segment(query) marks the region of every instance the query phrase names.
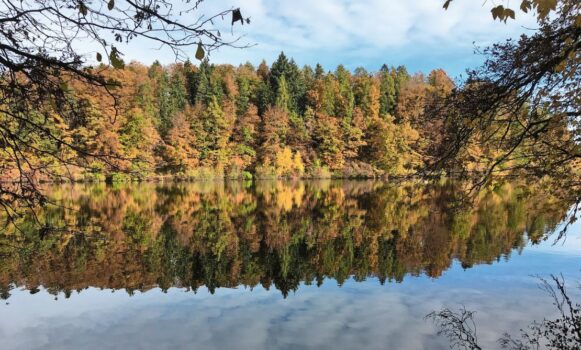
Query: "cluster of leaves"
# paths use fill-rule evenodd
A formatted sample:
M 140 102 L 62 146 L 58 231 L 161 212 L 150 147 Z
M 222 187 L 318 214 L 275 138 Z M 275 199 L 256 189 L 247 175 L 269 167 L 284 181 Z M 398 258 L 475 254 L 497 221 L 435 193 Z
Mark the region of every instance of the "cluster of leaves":
M 532 11 L 536 13 L 539 20 L 544 20 L 552 12 L 557 10 L 559 3 L 568 2 L 569 0 L 560 1 L 558 0 L 521 0 L 519 8 L 524 14 Z M 509 7 L 508 0 L 507 3 L 494 6 L 490 11 L 492 15 L 493 19 L 506 22 L 509 19 L 516 19 L 516 14 L 515 10 Z M 443 8 L 447 10 L 453 0 L 446 0 L 444 3 Z

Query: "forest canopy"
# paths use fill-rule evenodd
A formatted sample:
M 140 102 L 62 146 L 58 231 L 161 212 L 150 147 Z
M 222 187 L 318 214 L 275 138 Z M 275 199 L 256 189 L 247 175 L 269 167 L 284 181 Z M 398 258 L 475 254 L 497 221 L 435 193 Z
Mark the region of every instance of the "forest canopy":
M 425 76 L 421 74 L 410 75 L 404 67 L 383 67 L 379 72 L 371 73 L 359 68 L 353 74 L 341 65 L 333 72 L 325 72 L 320 65 L 300 67 L 282 53 L 270 67 L 264 62 L 257 67 L 247 64 L 236 67 L 229 65 L 213 65 L 206 59 L 196 66 L 189 62 L 164 66 L 156 63 L 148 67 L 133 61 L 122 70 L 102 66 L 96 67 L 106 79 L 117 82 L 117 108 L 111 108 L 112 98 L 105 90 L 97 90 L 82 81 L 71 79 L 67 84 L 72 102 L 83 117 L 69 122 L 62 120 L 56 110 L 53 118 L 45 122 L 52 130 L 77 148 L 102 157 L 85 157 L 83 167 L 61 167 L 62 174 L 52 170 L 52 176 L 71 176 L 75 179 L 103 179 L 114 176 L 143 178 L 156 174 L 168 174 L 189 177 L 240 177 L 251 173 L 261 177 L 327 177 L 331 175 L 374 177 L 381 175 L 409 175 L 419 170 L 429 158 L 436 156 L 438 140 L 443 130 L 437 120 L 425 120 L 425 108 L 450 93 L 455 85 L 443 70 L 436 70 Z M 40 138 L 30 142 L 28 159 L 43 163 L 42 149 L 60 146 Z M 9 159 L 3 159 L 6 170 L 11 170 Z M 11 171 L 4 171 L 2 176 L 9 179 Z M 79 156 L 62 154 L 63 159 Z
M 231 178 L 332 177 L 356 177 L 405 176 L 432 171 L 430 166 L 439 160 L 458 133 L 456 129 L 463 118 L 453 118 L 453 113 L 441 108 L 450 106 L 449 99 L 456 92 L 454 83 L 442 69 L 433 70 L 427 76 L 420 73 L 410 74 L 405 67 L 383 67 L 376 73 L 358 67 L 353 73 L 340 64 L 334 71 L 325 71 L 321 65 L 300 67 L 282 52 L 270 67 L 264 62 L 255 67 L 248 63 L 237 67 L 230 65 L 215 65 L 206 60 L 197 65 L 187 62 L 163 66 L 157 62 L 148 67 L 134 61 L 121 70 L 104 66 L 94 67 L 105 78 L 118 83 L 115 89 L 117 108 L 111 107 L 113 99 L 105 90 L 94 89 L 90 84 L 71 78 L 67 83 L 69 99 L 82 118 L 66 121 L 55 109 L 44 123 L 55 134 L 88 156 L 81 159 L 58 143 L 32 134 L 21 135 L 30 138 L 24 151 L 33 164 L 52 161 L 44 155 L 62 150 L 60 156 L 66 166 L 56 163 L 49 174 L 37 174 L 43 180 L 65 177 L 75 180 L 125 180 L 167 175 L 189 178 Z M 492 147 L 485 130 L 474 131 L 452 163 L 438 173 L 450 175 L 485 173 L 495 159 L 498 149 Z M 7 156 L 2 160 L 4 181 L 18 176 L 18 167 Z M 508 175 L 521 164 L 518 159 L 509 159 L 496 171 Z M 572 138 L 566 123 L 555 123 L 551 130 L 562 138 Z M 14 133 L 19 132 L 19 125 L 4 121 Z

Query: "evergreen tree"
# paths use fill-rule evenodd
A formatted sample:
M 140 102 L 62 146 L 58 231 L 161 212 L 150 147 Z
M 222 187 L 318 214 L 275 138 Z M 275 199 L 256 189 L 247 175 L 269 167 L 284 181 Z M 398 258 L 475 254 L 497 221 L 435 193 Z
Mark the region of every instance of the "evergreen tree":
M 193 73 L 190 79 L 191 84 L 189 94 L 191 104 L 200 103 L 206 105 L 210 103 L 212 90 L 210 79 L 211 77 L 212 68 L 209 63 L 208 59 L 204 59 L 201 63 L 197 71 Z
M 218 99 L 214 96 L 212 96 L 211 100 L 205 111 L 203 124 L 205 139 L 204 147 L 201 155 L 205 166 L 217 167 L 225 165 L 226 159 L 227 144 L 230 136 L 229 131 L 229 124 L 224 111 L 218 102 Z
M 186 87 L 184 79 L 182 75 L 178 70 L 174 70 L 174 71 L 171 77 L 170 95 L 172 108 L 172 115 L 179 111 L 182 111 L 185 107 L 188 101 Z
M 245 114 L 251 102 L 252 96 L 252 89 L 251 82 L 247 77 L 242 75 L 238 75 L 236 81 L 238 89 L 238 94 L 236 97 L 236 115 L 241 116 Z
M 257 87 L 256 98 L 256 103 L 255 103 L 258 108 L 259 114 L 263 115 L 272 103 L 274 92 L 270 85 L 270 70 L 268 66 L 263 59 L 257 70 L 257 74 L 260 79 Z
M 400 65 L 396 68 L 391 70 L 391 74 L 394 80 L 395 88 L 395 95 L 396 105 L 393 110 L 396 115 L 397 105 L 398 101 L 400 101 L 400 95 L 405 86 L 410 78 L 410 76 L 405 67 Z
M 397 99 L 396 83 L 392 75 L 386 65 L 383 65 L 381 70 L 379 74 L 380 84 L 380 115 L 383 116 L 390 115 L 394 115 L 396 107 Z
M 275 101 L 275 106 L 288 113 L 290 112 L 290 108 L 291 102 L 287 84 L 286 79 L 283 74 L 279 79 L 278 84 L 277 82 L 278 88 L 277 93 Z
M 322 66 L 318 63 L 317 62 L 315 69 L 315 79 L 322 79 L 322 78 L 325 74 L 325 72 Z
M 290 63 L 284 52 L 281 52 L 278 57 L 276 61 L 271 65 L 269 79 L 270 86 L 272 90 L 275 94 L 278 94 L 279 88 L 280 78 L 284 76 L 286 79 L 290 69 Z
M 270 69 L 270 86 L 275 95 L 275 99 L 279 94 L 281 79 L 284 76 L 289 98 L 288 108 L 290 112 L 297 113 L 303 112 L 299 102 L 304 100 L 306 93 L 306 87 L 299 69 L 296 63 L 292 59 L 289 61 L 282 51 L 281 53 Z M 276 98 L 273 102 L 276 104 Z
M 259 144 L 259 136 L 260 118 L 258 114 L 258 110 L 256 106 L 250 104 L 242 116 L 236 120 L 233 133 L 232 139 L 237 156 L 240 160 L 240 164 L 243 169 L 248 169 L 253 168 L 256 162 L 257 152 Z
M 184 76 L 186 87 L 187 97 L 190 104 L 195 104 L 195 94 L 197 87 L 197 67 L 196 69 L 188 59 L 184 64 Z
M 162 70 L 160 74 L 157 77 L 156 86 L 157 92 L 158 122 L 157 124 L 159 132 L 163 138 L 171 126 L 171 119 L 175 110 L 173 104 L 170 83 L 170 79 L 166 70 Z
M 352 88 L 351 83 L 351 75 L 349 71 L 347 71 L 343 65 L 339 65 L 335 73 L 336 78 L 338 82 L 338 95 L 336 99 L 335 114 L 337 117 L 341 118 L 346 125 L 350 123 L 353 114 L 353 110 L 355 105 L 355 99 Z

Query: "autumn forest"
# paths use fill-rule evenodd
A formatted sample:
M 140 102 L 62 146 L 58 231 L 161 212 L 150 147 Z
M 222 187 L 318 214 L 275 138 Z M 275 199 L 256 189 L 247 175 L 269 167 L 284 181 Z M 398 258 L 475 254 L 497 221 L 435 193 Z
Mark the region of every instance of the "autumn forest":
M 458 0 L 359 1 L 58 0 L 0 0 L 0 325 L 2 349 L 386 349 L 581 349 L 581 223 L 581 0 L 462 1 Z
M 440 148 L 446 141 L 446 121 L 438 113 L 438 108 L 455 85 L 443 70 L 435 70 L 427 75 L 410 73 L 402 66 L 396 68 L 385 65 L 377 72 L 369 72 L 361 67 L 352 72 L 340 65 L 332 72 L 325 71 L 320 65 L 300 67 L 282 53 L 270 67 L 264 62 L 257 67 L 247 64 L 236 67 L 229 65 L 214 65 L 205 60 L 197 66 L 189 62 L 164 67 L 157 62 L 149 67 L 133 62 L 121 70 L 103 67 L 92 68 L 109 79 L 109 89 L 99 89 L 72 79 L 67 82 L 66 88 L 74 98 L 69 101 L 83 117 L 78 119 L 55 113 L 38 113 L 38 117 L 53 133 L 88 156 L 81 166 L 67 167 L 55 163 L 54 178 L 69 174 L 76 180 L 114 180 L 140 179 L 156 176 L 175 176 L 187 178 L 206 178 L 357 177 L 406 176 L 422 170 L 439 156 Z M 42 156 L 47 147 L 58 151 L 60 145 L 24 132 L 22 138 L 29 137 L 31 162 L 51 163 Z M 4 178 L 17 174 L 16 167 L 8 158 L 0 161 L 0 166 L 12 171 L 2 171 Z M 478 166 L 467 153 L 466 163 L 459 166 L 477 170 Z M 60 160 L 79 156 L 64 146 Z M 481 154 L 487 150 L 471 149 Z

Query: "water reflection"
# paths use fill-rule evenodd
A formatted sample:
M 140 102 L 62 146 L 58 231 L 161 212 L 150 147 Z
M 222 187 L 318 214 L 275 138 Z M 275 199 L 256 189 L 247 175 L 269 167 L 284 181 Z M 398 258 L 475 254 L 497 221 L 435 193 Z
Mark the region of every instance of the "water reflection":
M 204 285 L 212 294 L 217 288 L 238 286 L 276 288 L 284 296 L 304 285 L 315 284 L 319 287 L 327 277 L 341 284 L 351 277 L 357 282 L 373 276 L 382 284 L 388 281 L 402 282 L 407 275 L 438 277 L 457 259 L 465 268 L 494 262 L 524 248 L 528 240 L 538 241 L 562 220 L 569 206 L 529 187 L 510 184 L 499 185 L 482 192 L 471 206 L 458 206 L 459 190 L 450 184 L 424 185 L 412 182 L 398 183 L 320 181 L 287 183 L 279 182 L 237 183 L 146 184 L 124 185 L 60 186 L 51 189 L 51 197 L 63 205 L 51 207 L 37 214 L 40 221 L 64 230 L 57 232 L 39 230 L 31 216 L 18 221 L 18 229 L 8 228 L 0 237 L 0 290 L 3 299 L 9 299 L 13 286 L 22 286 L 34 294 L 43 286 L 51 294 L 70 294 L 87 288 L 124 289 L 130 294 L 158 287 L 165 291 L 174 286 L 196 290 Z

